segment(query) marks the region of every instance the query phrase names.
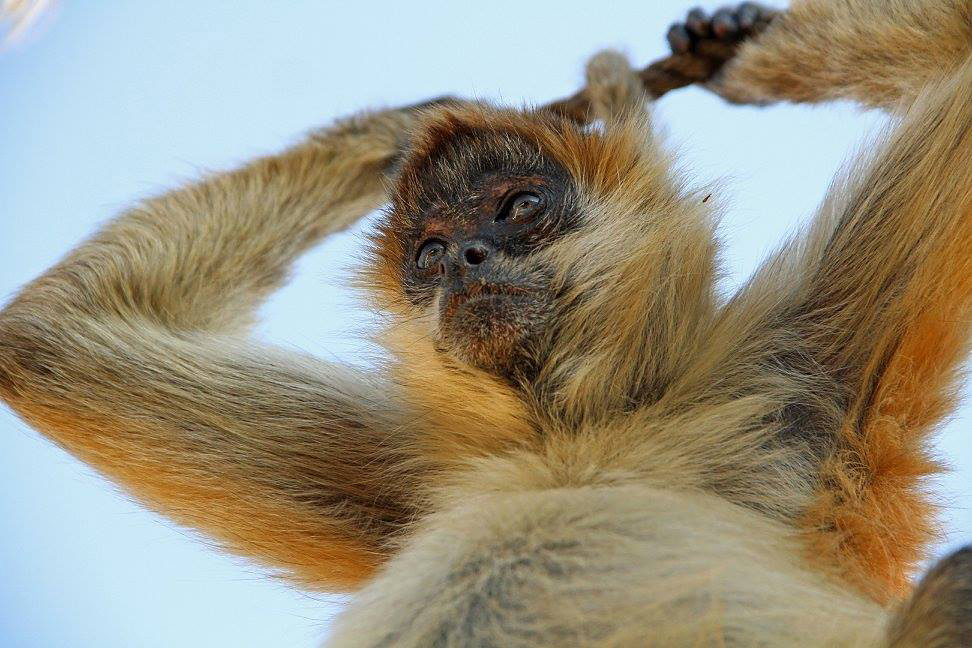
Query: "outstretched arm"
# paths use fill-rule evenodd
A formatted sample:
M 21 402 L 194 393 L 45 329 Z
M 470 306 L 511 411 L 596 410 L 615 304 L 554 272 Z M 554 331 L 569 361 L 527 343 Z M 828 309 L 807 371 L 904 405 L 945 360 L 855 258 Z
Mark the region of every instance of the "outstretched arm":
M 967 0 L 795 0 L 787 11 L 778 13 L 764 32 L 744 45 L 710 82 L 709 88 L 731 101 L 743 103 L 763 103 L 781 100 L 797 102 L 817 102 L 836 99 L 851 99 L 873 107 L 893 108 L 902 103 L 910 104 L 926 84 L 953 73 L 972 52 L 972 4 Z
M 0 314 L 0 397 L 32 425 L 120 484 L 148 505 L 183 523 L 209 532 L 232 550 L 257 558 L 310 586 L 343 588 L 355 585 L 380 562 L 384 539 L 408 517 L 406 457 L 397 449 L 407 442 L 404 416 L 392 387 L 353 370 L 251 343 L 238 337 L 259 301 L 282 282 L 294 258 L 325 235 L 346 227 L 383 201 L 382 174 L 393 161 L 416 111 L 403 109 L 356 117 L 315 133 L 292 149 L 149 200 L 125 213 L 24 290 Z
M 839 571 L 879 599 L 906 589 L 909 576 L 933 535 L 933 508 L 925 495 L 924 478 L 937 470 L 927 445 L 930 433 L 954 405 L 955 374 L 968 351 L 972 302 L 972 55 L 947 70 L 948 59 L 921 69 L 922 54 L 940 46 L 942 35 L 967 29 L 967 14 L 954 2 L 835 1 L 798 3 L 800 11 L 848 11 L 845 23 L 804 24 L 802 32 L 816 35 L 823 50 L 829 29 L 837 43 L 849 33 L 859 34 L 839 48 L 842 58 L 865 62 L 876 56 L 875 39 L 863 36 L 884 11 L 893 7 L 900 22 L 905 5 L 930 12 L 914 23 L 898 22 L 896 29 L 911 34 L 914 59 L 901 51 L 887 52 L 883 65 L 873 69 L 876 82 L 885 83 L 886 95 L 863 91 L 857 69 L 847 69 L 843 87 L 833 71 L 816 76 L 831 95 L 891 98 L 892 86 L 902 99 L 925 78 L 921 94 L 908 108 L 887 141 L 838 182 L 809 231 L 768 261 L 747 287 L 726 306 L 712 338 L 713 351 L 704 358 L 708 368 L 694 374 L 708 381 L 706 389 L 731 393 L 779 393 L 781 441 L 806 448 L 817 467 L 817 488 L 802 515 L 814 557 L 840 566 Z M 911 79 L 895 87 L 893 79 Z

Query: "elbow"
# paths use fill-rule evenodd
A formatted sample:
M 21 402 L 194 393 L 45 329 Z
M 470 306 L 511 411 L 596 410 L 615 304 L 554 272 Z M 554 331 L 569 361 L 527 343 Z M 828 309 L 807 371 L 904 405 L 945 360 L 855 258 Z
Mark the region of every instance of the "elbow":
M 16 374 L 16 361 L 11 336 L 7 329 L 2 321 L 0 321 L 0 399 L 6 400 L 10 400 L 17 395 L 16 382 L 15 378 Z
M 7 319 L 0 319 L 0 398 L 7 401 L 14 399 L 19 395 L 18 385 L 23 382 L 22 376 L 23 372 L 21 368 L 22 360 L 21 344 L 19 340 L 20 336 L 16 330 Z
M 12 371 L 7 365 L 2 339 L 0 341 L 0 398 L 6 399 L 13 396 L 14 387 Z
M 51 340 L 46 340 L 39 330 L 0 314 L 0 398 L 8 402 L 20 400 L 30 387 L 48 380 L 52 374 L 49 349 Z

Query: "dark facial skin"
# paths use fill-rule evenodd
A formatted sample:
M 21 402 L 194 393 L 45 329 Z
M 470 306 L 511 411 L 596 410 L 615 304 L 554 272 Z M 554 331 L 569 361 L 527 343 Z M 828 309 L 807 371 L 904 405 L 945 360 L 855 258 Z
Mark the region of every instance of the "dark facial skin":
M 431 204 L 412 237 L 412 257 L 406 275 L 406 292 L 417 305 L 436 307 L 440 348 L 466 363 L 507 376 L 523 371 L 535 354 L 554 308 L 550 274 L 529 256 L 571 227 L 569 190 L 564 177 L 556 171 L 545 173 L 496 172 L 484 174 L 471 183 L 472 191 Z

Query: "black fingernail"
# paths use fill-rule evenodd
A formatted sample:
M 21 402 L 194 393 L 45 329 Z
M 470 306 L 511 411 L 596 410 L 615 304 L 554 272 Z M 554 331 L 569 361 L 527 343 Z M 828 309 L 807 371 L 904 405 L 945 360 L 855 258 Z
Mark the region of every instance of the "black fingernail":
M 683 53 L 688 52 L 691 47 L 691 37 L 684 25 L 678 24 L 674 24 L 669 30 L 667 37 L 670 46 L 673 52 L 678 53 Z
M 712 21 L 712 29 L 714 34 L 720 38 L 726 38 L 735 34 L 738 30 L 738 25 L 730 9 L 719 9 L 713 16 Z
M 706 12 L 700 8 L 695 8 L 689 12 L 686 21 L 687 26 L 697 37 L 705 37 L 709 36 L 711 31 L 708 16 Z
M 760 13 L 760 10 L 758 6 L 752 3 L 743 3 L 739 8 L 736 15 L 739 27 L 744 30 L 751 30 L 755 25 Z

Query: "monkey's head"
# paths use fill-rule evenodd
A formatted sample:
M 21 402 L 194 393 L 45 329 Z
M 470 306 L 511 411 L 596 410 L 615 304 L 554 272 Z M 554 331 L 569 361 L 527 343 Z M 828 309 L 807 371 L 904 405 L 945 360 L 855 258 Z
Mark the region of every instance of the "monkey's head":
M 374 237 L 369 286 L 377 293 L 380 306 L 395 315 L 401 339 L 396 346 L 418 346 L 456 366 L 484 371 L 518 385 L 543 383 L 548 390 L 564 388 L 613 366 L 620 381 L 637 372 L 637 381 L 650 380 L 643 362 L 657 360 L 658 350 L 648 348 L 651 330 L 667 329 L 672 323 L 653 320 L 659 276 L 671 271 L 664 258 L 674 239 L 695 245 L 679 231 L 682 223 L 705 221 L 687 213 L 667 170 L 667 163 L 649 139 L 644 118 L 613 123 L 600 130 L 583 128 L 551 114 L 470 106 L 443 108 L 429 114 L 415 135 L 392 188 L 392 202 Z

